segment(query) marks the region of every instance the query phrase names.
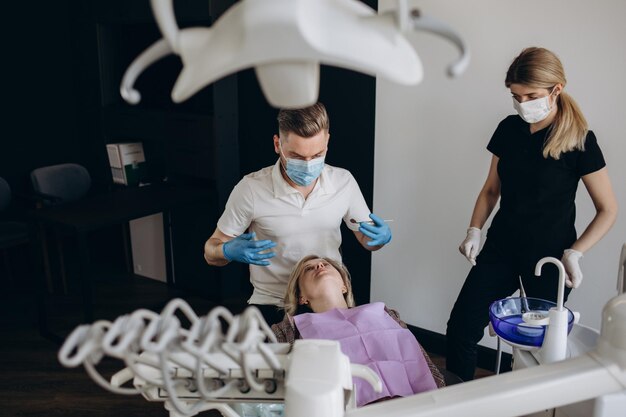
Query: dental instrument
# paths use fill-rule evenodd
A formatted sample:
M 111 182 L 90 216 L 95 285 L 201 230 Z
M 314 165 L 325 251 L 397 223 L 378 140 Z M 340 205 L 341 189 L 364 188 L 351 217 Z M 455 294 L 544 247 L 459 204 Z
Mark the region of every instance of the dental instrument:
M 352 218 L 350 220 L 351 223 L 356 224 L 361 224 L 363 223 L 372 225 L 376 224 L 371 220 L 363 221 L 357 221 L 356 219 Z M 393 219 L 384 219 L 383 222 L 388 223 L 390 223 L 394 221 Z
M 173 0 L 151 0 L 151 6 L 163 38 L 154 43 L 134 60 L 124 74 L 120 88 L 121 95 L 129 104 L 137 104 L 142 96 L 133 86 L 137 78 L 149 65 L 172 53 L 181 56 L 183 68 L 172 90 L 172 100 L 177 103 L 184 101 L 206 86 L 229 74 L 254 66 L 259 83 L 265 96 L 272 106 L 284 108 L 297 108 L 313 105 L 318 99 L 320 64 L 327 64 L 386 78 L 394 82 L 407 85 L 416 85 L 423 79 L 422 62 L 405 36 L 412 31 L 426 31 L 445 37 L 461 51 L 461 57 L 448 67 L 448 75 L 456 77 L 463 73 L 469 64 L 470 52 L 462 37 L 447 25 L 414 9 L 409 11 L 408 0 L 397 0 L 396 10 L 378 14 L 368 6 L 356 0 L 242 0 L 233 5 L 210 27 L 179 28 L 174 13 Z
M 286 343 L 276 343 L 276 338 L 257 308 L 251 307 L 236 317 L 223 307 L 217 307 L 204 317 L 198 317 L 187 303 L 180 299 L 173 299 L 160 314 L 143 309 L 119 317 L 112 322 L 103 321 L 77 327 L 68 337 L 57 355 L 63 366 L 74 367 L 83 364 L 87 372 L 98 385 L 112 392 L 125 395 L 140 394 L 150 401 L 163 401 L 171 416 L 190 416 L 209 409 L 216 409 L 226 416 L 239 416 L 229 404 L 235 402 L 280 402 L 287 397 L 292 396 L 291 407 L 313 401 L 322 403 L 312 407 L 323 411 L 325 415 L 343 415 L 345 402 L 353 404 L 352 376 L 364 379 L 379 393 L 382 389 L 381 381 L 373 370 L 363 365 L 353 364 L 341 352 L 338 342 L 317 340 L 307 341 L 299 340 L 292 346 Z M 96 366 L 106 356 L 122 360 L 126 366 L 107 380 L 97 371 Z M 179 316 L 190 323 L 189 328 L 184 328 Z M 227 331 L 222 331 L 222 321 L 228 325 Z M 286 402 L 286 411 L 291 414 L 290 404 Z M 133 387 L 123 387 L 132 379 Z M 312 389 L 316 396 L 308 395 Z

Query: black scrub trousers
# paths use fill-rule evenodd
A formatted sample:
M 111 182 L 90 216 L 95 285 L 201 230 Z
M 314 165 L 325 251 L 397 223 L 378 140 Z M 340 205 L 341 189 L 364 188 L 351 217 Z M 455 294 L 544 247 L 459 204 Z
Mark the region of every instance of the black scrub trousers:
M 466 381 L 473 379 L 476 362 L 476 348 L 489 322 L 488 309 L 492 302 L 509 296 L 519 288 L 519 281 L 521 277 L 527 296 L 556 301 L 558 285 L 558 269 L 552 264 L 543 265 L 541 277 L 534 276 L 535 265 L 543 257 L 550 256 L 561 259 L 564 250 L 570 248 L 577 238 L 575 227 L 575 197 L 580 177 L 604 168 L 605 162 L 593 132 L 588 131 L 584 151 L 575 150 L 562 154 L 558 160 L 543 157 L 542 153 L 544 142 L 549 132 L 549 128 L 530 134 L 530 125 L 516 115 L 505 118 L 499 125 L 486 148 L 500 159 L 497 167 L 501 185 L 500 206 L 487 233 L 487 239 L 458 296 L 447 324 L 447 369 Z M 565 295 L 566 300 L 571 289 L 566 288 Z

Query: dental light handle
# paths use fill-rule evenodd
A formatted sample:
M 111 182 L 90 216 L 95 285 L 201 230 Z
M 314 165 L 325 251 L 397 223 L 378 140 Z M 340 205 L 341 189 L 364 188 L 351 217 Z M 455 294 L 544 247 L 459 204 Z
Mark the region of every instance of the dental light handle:
M 173 4 L 173 0 L 151 0 L 150 2 L 152 10 L 160 30 L 170 47 L 175 53 L 179 54 L 179 28 L 176 21 Z
M 163 38 L 153 44 L 136 58 L 127 69 L 123 76 L 120 87 L 120 93 L 123 99 L 130 104 L 138 104 L 141 99 L 141 94 L 134 87 L 134 83 L 142 72 L 148 67 L 160 59 L 172 53 L 173 51 L 169 43 L 166 39 Z
M 470 60 L 470 52 L 469 48 L 459 33 L 446 24 L 430 16 L 422 14 L 417 8 L 410 11 L 414 30 L 426 31 L 443 37 L 454 44 L 459 50 L 461 54 L 460 58 L 448 66 L 447 72 L 450 77 L 459 77 L 468 67 Z
M 134 87 L 134 83 L 143 71 L 155 62 L 172 53 L 179 53 L 179 28 L 176 21 L 173 5 L 173 0 L 151 0 L 151 6 L 158 26 L 164 37 L 153 44 L 135 59 L 124 73 L 120 87 L 120 93 L 123 99 L 130 104 L 138 104 L 141 99 L 141 95 Z

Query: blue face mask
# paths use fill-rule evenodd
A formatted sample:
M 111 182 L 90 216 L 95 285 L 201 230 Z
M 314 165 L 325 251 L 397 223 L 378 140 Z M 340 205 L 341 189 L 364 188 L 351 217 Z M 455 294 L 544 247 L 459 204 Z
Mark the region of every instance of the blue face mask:
M 288 177 L 296 184 L 302 186 L 309 186 L 313 181 L 319 177 L 324 167 L 325 159 L 325 155 L 308 161 L 285 157 L 286 161 L 285 171 Z M 281 147 L 281 155 L 282 153 L 282 145 Z

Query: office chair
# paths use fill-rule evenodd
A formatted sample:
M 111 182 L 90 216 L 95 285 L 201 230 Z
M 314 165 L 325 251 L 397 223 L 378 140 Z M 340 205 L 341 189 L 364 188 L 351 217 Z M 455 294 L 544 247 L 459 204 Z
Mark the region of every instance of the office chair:
M 38 168 L 32 171 L 30 175 L 33 190 L 43 206 L 57 205 L 79 200 L 85 196 L 91 187 L 91 178 L 86 168 L 80 165 L 71 163 L 66 163 Z
M 0 249 L 3 253 L 6 274 L 9 279 L 12 277 L 8 249 L 17 246 L 28 243 L 30 239 L 28 224 L 24 222 L 7 220 L 1 217 L 0 222 Z M 9 205 L 12 198 L 11 189 L 7 181 L 0 177 L 0 212 L 3 212 Z
M 30 177 L 38 208 L 59 205 L 79 200 L 86 196 L 91 187 L 91 178 L 86 168 L 80 165 L 72 163 L 65 163 L 37 168 L 31 172 Z M 67 287 L 66 270 L 61 237 L 57 235 L 55 240 L 57 249 L 61 276 L 64 293 L 67 293 Z M 52 291 L 52 276 L 50 268 L 50 259 L 45 237 L 45 232 L 42 228 L 42 247 L 46 273 L 49 290 Z

